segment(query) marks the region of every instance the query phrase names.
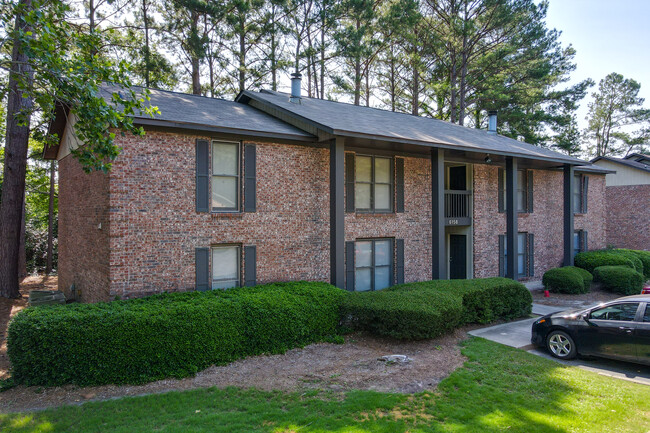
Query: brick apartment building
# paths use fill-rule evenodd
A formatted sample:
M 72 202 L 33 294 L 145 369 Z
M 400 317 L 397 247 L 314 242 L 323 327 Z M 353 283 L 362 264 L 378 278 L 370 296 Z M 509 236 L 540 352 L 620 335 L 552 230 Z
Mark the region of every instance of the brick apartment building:
M 650 250 L 650 155 L 633 153 L 623 158 L 605 157 L 598 157 L 592 160 L 593 165 L 613 171 L 606 175 L 606 201 L 607 205 L 606 220 L 606 242 L 608 246 L 644 250 Z
M 203 290 L 290 280 L 322 280 L 350 290 L 376 290 L 398 283 L 433 279 L 505 276 L 517 279 L 539 278 L 549 268 L 572 263 L 575 250 L 605 248 L 605 174 L 610 172 L 562 154 L 497 135 L 495 116 L 491 117 L 491 131 L 472 129 L 433 119 L 299 96 L 299 82 L 294 78 L 294 96 L 270 91 L 242 92 L 234 102 L 152 89 L 151 102 L 162 111 L 156 118 L 136 117 L 135 121 L 146 129 L 145 137 L 117 136 L 116 141 L 122 149 L 110 172 L 85 174 L 69 151 L 79 144 L 73 134 L 74 116 L 61 114 L 52 125 L 61 138 L 59 145 L 45 150 L 45 157 L 59 160 L 59 288 L 85 302 L 137 297 L 164 291 Z

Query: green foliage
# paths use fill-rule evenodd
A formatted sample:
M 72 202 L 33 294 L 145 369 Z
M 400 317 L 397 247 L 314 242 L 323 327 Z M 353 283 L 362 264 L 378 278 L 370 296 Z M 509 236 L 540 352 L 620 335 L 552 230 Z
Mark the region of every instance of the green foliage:
M 213 364 L 223 364 L 246 356 L 267 353 L 282 353 L 288 349 L 323 339 L 337 332 L 340 303 L 346 292 L 327 284 L 314 282 L 294 282 L 218 291 L 163 294 L 140 299 L 92 304 L 76 304 L 28 308 L 17 314 L 10 324 L 8 334 L 8 351 L 16 383 L 31 385 L 59 385 L 67 383 L 90 385 L 113 383 L 141 383 L 164 378 L 189 376 Z
M 591 283 L 593 279 L 592 275 L 587 271 L 580 268 L 570 266 L 566 267 L 554 268 L 547 271 L 543 276 L 542 282 L 545 288 L 550 291 L 556 293 L 560 293 L 577 294 L 589 292 Z
M 490 278 L 469 280 L 441 280 L 404 284 L 380 291 L 351 293 L 343 302 L 342 313 L 344 323 L 358 330 L 362 330 L 379 335 L 402 339 L 418 339 L 433 338 L 448 332 L 466 323 L 487 323 L 501 319 L 511 319 L 529 314 L 531 310 L 532 298 L 529 291 L 521 284 L 505 278 Z
M 639 255 L 638 255 L 632 250 L 619 249 L 615 249 L 611 251 L 626 258 L 631 261 L 635 270 L 640 273 L 644 275 L 644 268 L 645 270 L 644 264 Z
M 613 250 L 600 250 L 598 251 L 587 251 L 576 254 L 574 262 L 575 262 L 575 266 L 582 268 L 593 274 L 596 267 L 609 265 L 614 266 L 616 265 L 625 266 L 635 269 L 635 265 L 633 261 L 623 255 L 617 253 Z
M 624 252 L 630 254 L 632 254 L 638 258 L 642 262 L 643 268 L 643 274 L 646 279 L 650 279 L 650 251 L 637 250 L 623 249 L 617 249 L 613 251 L 620 252 Z M 638 267 L 637 270 L 638 272 Z
M 599 266 L 594 271 L 594 276 L 595 280 L 601 282 L 605 290 L 625 295 L 630 295 L 639 294 L 643 286 L 644 279 L 643 275 L 631 268 L 626 266 Z

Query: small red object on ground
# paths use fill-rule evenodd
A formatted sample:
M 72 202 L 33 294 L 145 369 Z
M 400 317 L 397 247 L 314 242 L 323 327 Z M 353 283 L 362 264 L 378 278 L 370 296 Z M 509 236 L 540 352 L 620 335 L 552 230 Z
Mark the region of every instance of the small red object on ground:
M 545 290 L 544 293 L 544 297 L 550 297 L 550 295 L 549 290 Z
M 650 294 L 650 285 L 647 285 L 643 287 L 642 290 L 641 294 Z

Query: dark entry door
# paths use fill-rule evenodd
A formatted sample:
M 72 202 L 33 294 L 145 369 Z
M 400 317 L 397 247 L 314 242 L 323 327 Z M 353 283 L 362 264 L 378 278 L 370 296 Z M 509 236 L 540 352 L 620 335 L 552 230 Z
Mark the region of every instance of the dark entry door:
M 467 279 L 467 274 L 466 270 L 467 264 L 466 235 L 450 234 L 450 279 Z
M 466 166 L 453 166 L 449 168 L 449 190 L 463 191 L 467 189 L 466 180 Z

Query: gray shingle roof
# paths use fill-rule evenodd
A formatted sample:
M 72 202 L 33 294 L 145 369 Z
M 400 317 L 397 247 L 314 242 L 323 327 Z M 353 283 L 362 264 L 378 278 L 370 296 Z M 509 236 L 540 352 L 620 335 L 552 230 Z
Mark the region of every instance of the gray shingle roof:
M 600 160 L 604 160 L 616 163 L 637 169 L 639 169 L 643 171 L 650 172 L 650 165 L 645 163 L 635 161 L 628 159 L 615 158 L 613 157 L 600 156 L 593 159 L 591 162 L 594 163 Z
M 457 125 L 444 121 L 407 114 L 337 102 L 303 97 L 300 104 L 290 103 L 288 94 L 265 90 L 259 92 L 243 91 L 237 100 L 245 101 L 249 98 L 278 108 L 289 114 L 300 118 L 331 134 L 380 139 L 390 141 L 452 148 L 461 150 L 518 156 L 534 159 L 550 160 L 562 163 L 587 164 L 587 162 L 544 148 L 495 134 L 490 134 L 486 131 Z
M 167 125 L 178 127 L 186 126 L 192 129 L 219 130 L 219 132 L 246 133 L 246 135 L 255 135 L 303 140 L 311 140 L 313 136 L 301 130 L 271 116 L 251 106 L 233 101 L 154 89 L 150 89 L 150 104 L 158 107 L 161 113 L 152 118 L 147 115 L 140 114 L 135 116 L 138 123 L 152 124 L 163 122 Z M 104 91 L 111 90 L 105 87 Z

